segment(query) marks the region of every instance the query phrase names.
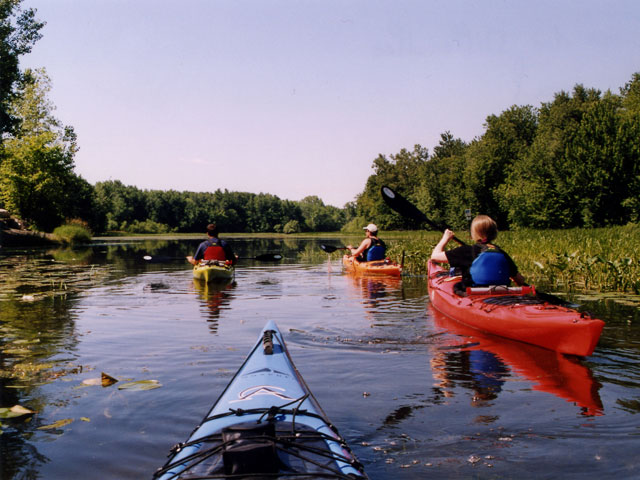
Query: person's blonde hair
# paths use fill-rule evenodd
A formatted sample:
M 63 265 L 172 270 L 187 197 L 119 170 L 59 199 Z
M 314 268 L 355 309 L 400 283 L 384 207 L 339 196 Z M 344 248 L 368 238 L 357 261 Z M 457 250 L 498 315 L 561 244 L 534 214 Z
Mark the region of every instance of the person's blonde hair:
M 470 229 L 472 239 L 477 242 L 487 243 L 493 241 L 497 236 L 498 231 L 496 222 L 490 217 L 486 215 L 478 215 L 472 221 Z

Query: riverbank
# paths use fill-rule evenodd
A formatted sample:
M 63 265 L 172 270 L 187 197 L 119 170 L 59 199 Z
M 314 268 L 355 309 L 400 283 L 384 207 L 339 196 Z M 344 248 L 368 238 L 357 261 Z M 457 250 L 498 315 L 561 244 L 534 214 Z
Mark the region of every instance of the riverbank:
M 41 232 L 36 232 L 26 229 L 22 223 L 16 218 L 11 216 L 6 210 L 0 209 L 0 248 L 5 247 L 22 247 L 45 246 L 60 244 L 54 235 Z

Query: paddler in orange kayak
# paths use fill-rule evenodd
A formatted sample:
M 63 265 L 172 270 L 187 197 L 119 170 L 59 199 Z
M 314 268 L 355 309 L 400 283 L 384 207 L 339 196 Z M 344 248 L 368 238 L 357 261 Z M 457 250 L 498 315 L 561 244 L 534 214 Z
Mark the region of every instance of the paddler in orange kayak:
M 453 269 L 459 269 L 462 276 L 462 283 L 456 286 L 455 292 L 461 294 L 469 287 L 492 285 L 509 285 L 512 279 L 517 285 L 525 285 L 525 280 L 518 271 L 517 267 L 509 255 L 497 246 L 490 243 L 498 236 L 497 223 L 487 215 L 480 215 L 475 217 L 471 224 L 470 233 L 475 243 L 471 245 L 463 245 L 450 250 L 445 250 L 446 246 L 455 235 L 453 231 L 446 229 L 440 241 L 434 248 L 431 255 L 431 260 L 440 263 L 448 263 Z
M 365 262 L 379 260 L 383 260 L 386 255 L 386 246 L 384 242 L 377 237 L 378 231 L 378 227 L 372 223 L 365 227 L 364 228 L 366 237 L 356 249 L 351 245 L 347 246 L 353 257 L 360 262 Z

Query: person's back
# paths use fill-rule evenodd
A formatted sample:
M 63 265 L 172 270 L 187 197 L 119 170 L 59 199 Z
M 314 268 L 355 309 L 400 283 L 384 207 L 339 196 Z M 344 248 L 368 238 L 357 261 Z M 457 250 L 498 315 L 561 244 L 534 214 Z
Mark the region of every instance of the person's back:
M 214 224 L 209 224 L 207 227 L 207 232 L 208 238 L 199 245 L 194 256 L 190 256 L 186 257 L 191 264 L 195 265 L 202 260 L 207 261 L 220 261 L 232 264 L 236 264 L 237 258 L 228 243 L 218 238 L 218 227 Z
M 455 236 L 451 230 L 445 230 L 442 238 L 432 252 L 431 259 L 436 262 L 447 263 L 452 267 L 460 270 L 462 275 L 462 288 L 484 285 L 509 285 L 512 278 L 519 285 L 524 284 L 524 280 L 519 273 L 515 264 L 508 254 L 495 245 L 491 243 L 497 236 L 497 226 L 494 220 L 485 215 L 476 216 L 471 225 L 471 237 L 476 242 L 472 245 L 465 245 L 446 251 L 444 249 L 448 242 Z

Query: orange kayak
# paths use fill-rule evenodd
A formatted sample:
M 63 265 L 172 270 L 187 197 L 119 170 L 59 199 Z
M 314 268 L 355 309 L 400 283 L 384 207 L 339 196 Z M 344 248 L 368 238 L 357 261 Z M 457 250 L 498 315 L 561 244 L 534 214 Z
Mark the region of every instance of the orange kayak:
M 343 255 L 343 265 L 347 271 L 359 274 L 378 275 L 385 275 L 400 276 L 402 272 L 402 266 L 388 259 L 365 262 L 361 262 L 348 255 Z
M 429 297 L 433 308 L 461 323 L 484 332 L 540 346 L 557 352 L 582 356 L 592 355 L 604 326 L 604 321 L 592 317 L 587 313 L 582 313 L 567 307 L 551 304 L 533 295 L 520 294 L 516 289 L 509 290 L 503 287 L 501 293 L 492 292 L 487 289 L 481 289 L 464 297 L 458 295 L 453 291 L 454 285 L 462 278 L 450 276 L 448 271 L 436 263 L 429 261 L 428 275 Z

